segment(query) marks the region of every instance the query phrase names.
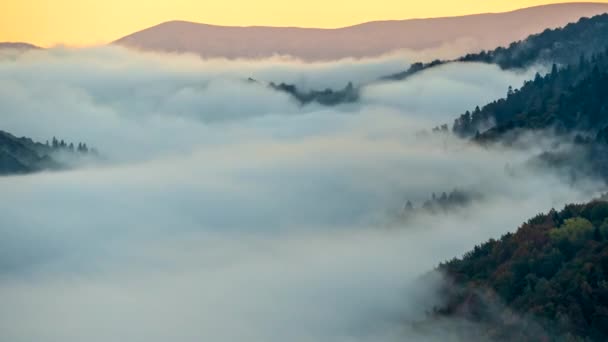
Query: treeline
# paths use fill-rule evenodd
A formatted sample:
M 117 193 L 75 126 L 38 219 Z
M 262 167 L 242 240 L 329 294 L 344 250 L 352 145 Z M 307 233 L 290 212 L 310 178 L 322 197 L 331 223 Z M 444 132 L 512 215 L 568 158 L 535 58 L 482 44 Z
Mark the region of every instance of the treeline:
M 534 64 L 545 63 L 554 63 L 562 65 L 572 64 L 577 62 L 581 52 L 591 55 L 603 51 L 608 44 L 608 13 L 588 18 L 582 18 L 576 23 L 569 24 L 562 28 L 548 29 L 539 34 L 529 36 L 525 40 L 511 43 L 508 47 L 500 47 L 491 51 L 483 51 L 479 53 L 466 55 L 456 60 L 462 62 L 477 62 L 494 63 L 505 69 L 525 68 Z
M 444 192 L 440 196 L 433 192 L 430 199 L 424 201 L 420 206 L 415 206 L 409 199 L 405 204 L 402 211 L 402 215 L 406 218 L 414 214 L 421 212 L 431 213 L 432 214 L 443 213 L 470 205 L 474 201 L 480 199 L 481 195 L 473 192 L 455 189 L 448 193 Z
M 551 72 L 544 77 L 538 74 L 533 80 L 525 82 L 522 88 L 514 90 L 509 88 L 505 98 L 493 102 L 481 108 L 477 107 L 472 112 L 468 111 L 455 120 L 452 131 L 462 137 L 474 137 L 479 141 L 487 141 L 496 139 L 508 132 L 518 129 L 529 129 L 536 130 L 554 127 L 557 133 L 568 133 L 576 130 L 596 134 L 608 125 L 608 49 L 587 58 L 583 55 L 579 56 L 578 62 L 560 68 L 555 63 Z M 486 131 L 482 130 L 489 125 L 494 126 Z
M 540 214 L 521 226 L 515 233 L 509 233 L 496 240 L 491 240 L 478 246 L 463 256 L 440 265 L 438 269 L 449 278 L 442 292 L 446 303 L 434 311 L 438 317 L 457 317 L 478 323 L 485 328 L 488 339 L 500 341 L 580 341 L 608 341 L 608 203 L 600 199 L 587 204 L 572 204 L 559 211 L 552 210 L 546 214 Z
M 95 148 L 89 148 L 86 143 L 67 143 L 63 140 L 53 138 L 51 142 L 41 143 L 25 137 L 18 138 L 8 132 L 0 131 L 0 175 L 5 175 L 24 174 L 46 170 L 59 170 L 68 168 L 72 166 L 71 161 L 77 161 L 82 158 L 90 156 L 96 158 L 100 156 Z
M 434 60 L 434 61 L 427 63 L 418 62 L 411 64 L 407 70 L 394 74 L 382 77 L 381 80 L 403 80 L 415 74 L 427 69 L 448 63 L 450 61 L 438 60 Z
M 409 69 L 399 73 L 383 77 L 384 80 L 402 80 L 424 70 L 449 63 L 458 62 L 476 62 L 496 64 L 505 70 L 526 68 L 535 64 L 551 64 L 566 65 L 576 63 L 582 51 L 589 56 L 602 51 L 608 46 L 608 13 L 590 18 L 582 18 L 576 23 L 569 24 L 562 28 L 548 29 L 541 33 L 529 36 L 524 40 L 511 43 L 508 47 L 499 47 L 490 51 L 482 51 L 478 53 L 472 53 L 453 60 L 437 60 L 427 63 L 413 63 Z
M 317 90 L 303 91 L 299 89 L 295 85 L 283 83 L 277 84 L 272 82 L 268 85 L 273 89 L 287 93 L 297 100 L 300 104 L 305 105 L 315 102 L 323 105 L 332 106 L 344 103 L 351 103 L 356 102 L 359 98 L 359 89 L 353 86 L 352 82 L 350 82 L 342 89 L 338 90 L 326 89 L 321 91 Z
M 48 139 L 45 144 L 46 147 L 53 151 L 58 151 L 77 152 L 83 154 L 88 154 L 89 152 L 93 154 L 98 154 L 97 150 L 94 148 L 89 149 L 86 143 L 78 142 L 76 146 L 74 143 L 66 143 L 63 139 L 59 140 L 55 137 L 53 137 L 50 144 Z

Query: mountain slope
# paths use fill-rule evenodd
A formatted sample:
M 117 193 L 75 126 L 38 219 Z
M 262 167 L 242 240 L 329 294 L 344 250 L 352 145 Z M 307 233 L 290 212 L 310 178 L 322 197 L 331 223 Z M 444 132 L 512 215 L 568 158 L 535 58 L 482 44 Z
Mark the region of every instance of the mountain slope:
M 492 51 L 466 55 L 458 60 L 465 62 L 471 61 L 476 62 L 496 63 L 503 69 L 523 68 L 536 63 L 550 62 L 560 64 L 572 64 L 578 62 L 581 54 L 590 55 L 603 51 L 608 44 L 608 13 L 588 18 L 582 18 L 578 22 L 569 24 L 562 28 L 554 29 L 548 29 L 539 34 L 533 35 L 522 41 L 512 43 L 506 48 L 500 47 Z
M 508 233 L 498 240 L 491 240 L 473 249 L 462 257 L 440 265 L 439 270 L 446 274 L 450 281 L 445 287 L 443 293 L 446 303 L 436 311 L 438 317 L 457 317 L 476 322 L 485 327 L 485 333 L 491 341 L 608 341 L 608 203 L 600 200 L 581 205 L 569 205 L 559 212 L 553 210 L 547 214 L 541 214 L 521 226 L 516 233 Z
M 541 33 L 532 35 L 521 41 L 512 42 L 508 47 L 499 47 L 493 50 L 469 54 L 453 60 L 437 60 L 427 63 L 413 63 L 409 69 L 383 78 L 389 80 L 401 80 L 426 69 L 454 62 L 477 62 L 498 64 L 502 69 L 511 69 L 524 68 L 536 64 L 556 63 L 562 65 L 578 62 L 581 54 L 589 55 L 603 51 L 608 45 L 608 14 L 602 14 L 589 18 L 582 18 L 575 23 L 571 23 L 562 28 L 547 29 Z
M 86 144 L 80 143 L 76 147 L 61 140 L 53 139 L 51 144 L 48 143 L 44 144 L 36 142 L 29 138 L 23 137 L 19 138 L 7 132 L 0 130 L 0 176 L 18 174 L 26 174 L 46 170 L 53 170 L 66 169 L 70 167 L 75 163 L 89 156 L 96 158 L 98 155 L 95 149 L 89 150 Z
M 571 3 L 534 7 L 506 13 L 473 15 L 458 17 L 371 22 L 349 27 L 334 29 L 299 28 L 289 27 L 226 27 L 179 21 L 167 22 L 132 34 L 117 40 L 115 44 L 146 50 L 168 52 L 195 53 L 205 57 L 250 58 L 258 58 L 276 55 L 291 55 L 308 61 L 337 59 L 351 57 L 355 58 L 376 56 L 400 49 L 407 49 L 419 51 L 450 45 L 457 55 L 492 48 L 522 39 L 531 34 L 539 32 L 547 28 L 559 27 L 583 17 L 608 12 L 608 4 L 592 3 Z
M 520 90 L 508 90 L 507 97 L 493 102 L 481 108 L 477 107 L 473 112 L 467 112 L 454 121 L 453 131 L 463 137 L 477 135 L 476 139 L 482 141 L 495 140 L 508 133 L 518 129 L 535 130 L 554 128 L 560 133 L 569 133 L 575 131 L 594 135 L 608 125 L 608 49 L 600 53 L 595 54 L 587 58 L 581 57 L 578 63 L 559 68 L 555 64 L 551 73 L 543 77 L 537 74 L 534 80 L 526 82 Z M 494 126 L 485 132 L 482 127 Z
M 27 138 L 18 138 L 4 131 L 0 131 L 0 175 L 17 174 L 22 174 L 34 172 L 46 169 L 57 169 L 62 166 L 48 155 L 51 153 L 50 148 L 45 145 L 35 142 Z

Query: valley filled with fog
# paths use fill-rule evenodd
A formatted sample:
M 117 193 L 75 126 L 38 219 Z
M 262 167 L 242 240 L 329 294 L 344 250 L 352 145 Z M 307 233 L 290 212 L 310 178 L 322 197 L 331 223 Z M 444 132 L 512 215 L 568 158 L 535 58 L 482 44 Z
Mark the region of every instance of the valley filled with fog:
M 477 244 L 515 230 L 524 220 L 567 203 L 588 201 L 601 192 L 604 184 L 591 178 L 574 181 L 529 161 L 555 142 L 549 132 L 524 136 L 514 147 L 477 145 L 446 132 L 430 132 L 435 125 L 450 124 L 461 113 L 507 95 L 507 90 L 551 69 L 541 64 L 525 70 L 505 71 L 492 64 L 454 63 L 426 70 L 402 81 L 378 82 L 381 77 L 409 68 L 408 60 L 398 53 L 384 58 L 305 63 L 285 58 L 262 60 L 203 60 L 192 55 L 139 53 L 114 46 L 83 49 L 56 49 L 0 54 L 0 95 L 4 130 L 42 142 L 55 136 L 88 143 L 99 151 L 101 157 L 69 171 L 0 177 L 0 331 L 9 341 L 308 341 L 355 342 L 404 340 L 457 341 L 458 322 L 443 322 L 443 329 L 419 329 L 414 326 L 438 303 L 433 289 L 441 275 L 429 273 L 441 262 L 461 255 Z M 335 106 L 301 105 L 289 95 L 266 86 L 269 82 L 294 84 L 301 89 L 340 89 L 350 82 L 361 91 L 358 101 Z M 433 195 L 456 189 L 480 195 L 467 205 L 436 213 L 421 211 L 404 218 L 403 209 L 408 200 L 418 209 Z

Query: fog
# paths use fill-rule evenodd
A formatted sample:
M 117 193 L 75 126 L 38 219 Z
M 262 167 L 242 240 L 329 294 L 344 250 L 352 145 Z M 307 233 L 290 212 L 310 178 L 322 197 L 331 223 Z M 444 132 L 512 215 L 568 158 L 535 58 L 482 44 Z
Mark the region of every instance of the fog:
M 421 134 L 438 124 L 449 123 L 460 113 L 506 94 L 508 85 L 518 86 L 540 68 L 514 73 L 486 65 L 448 65 L 400 82 L 376 83 L 363 87 L 360 102 L 336 107 L 301 106 L 287 95 L 246 79 L 293 83 L 309 88 L 342 87 L 349 81 L 362 85 L 407 67 L 405 59 L 394 56 L 378 59 L 307 64 L 287 60 L 249 61 L 201 60 L 191 56 L 140 54 L 117 48 L 54 49 L 4 57 L 0 63 L 0 98 L 3 130 L 43 141 L 55 136 L 71 141 L 83 141 L 99 150 L 104 161 L 69 171 L 0 178 L 0 334 L 5 340 L 20 341 L 348 341 L 447 340 L 451 328 L 440 326 L 431 333 L 412 332 L 407 323 L 422 320 L 436 302 L 433 289 L 440 279 L 437 274 L 421 283 L 421 278 L 444 260 L 460 255 L 488 238 L 500 236 L 540 212 L 593 197 L 601 186 L 591 180 L 571 186 L 550 171 L 526 168 L 526 162 L 552 138 L 534 139 L 529 149 L 481 148 L 446 134 Z M 483 193 L 483 200 L 444 215 L 420 215 L 406 221 L 398 214 L 408 199 L 418 206 L 433 194 L 456 188 Z M 518 172 L 504 172 L 507 164 Z

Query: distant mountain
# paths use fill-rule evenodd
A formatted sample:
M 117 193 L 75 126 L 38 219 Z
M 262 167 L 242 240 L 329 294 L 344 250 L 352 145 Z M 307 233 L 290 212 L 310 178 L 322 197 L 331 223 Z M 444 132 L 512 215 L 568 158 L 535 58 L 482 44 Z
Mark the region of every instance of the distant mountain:
M 435 318 L 452 317 L 474 322 L 482 329 L 482 340 L 497 341 L 608 341 L 608 204 L 604 199 L 585 204 L 569 205 L 559 212 L 554 210 L 534 217 L 524 224 L 514 233 L 509 233 L 497 240 L 493 239 L 474 248 L 462 257 L 440 265 L 439 269 L 448 279 L 442 292 L 445 303 L 435 310 Z
M 449 46 L 458 54 L 490 49 L 516 41 L 548 28 L 561 27 L 580 18 L 608 12 L 608 4 L 596 3 L 569 3 L 534 7 L 506 13 L 472 15 L 457 17 L 370 22 L 345 28 L 329 29 L 283 27 L 238 27 L 218 26 L 180 21 L 167 22 L 132 34 L 117 40 L 115 44 L 151 51 L 193 53 L 206 57 L 245 58 L 259 58 L 277 55 L 288 55 L 311 61 L 337 59 L 351 57 L 359 58 L 376 56 L 402 49 L 419 51 Z
M 28 43 L 20 42 L 0 42 L 0 49 L 10 49 L 23 50 L 38 49 L 42 49 L 39 47 Z

